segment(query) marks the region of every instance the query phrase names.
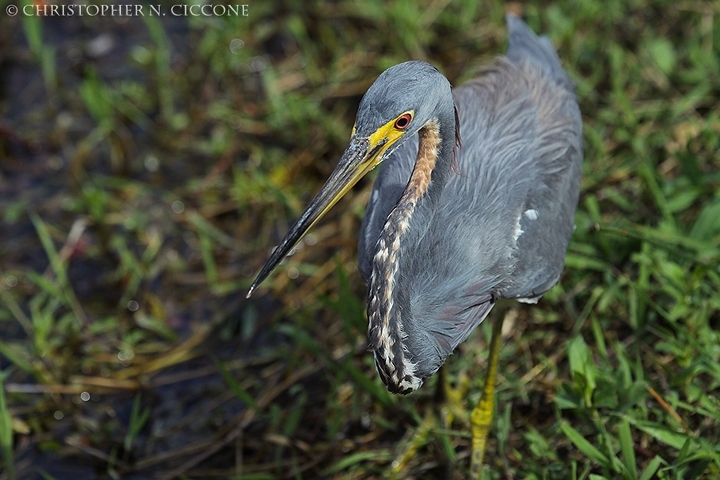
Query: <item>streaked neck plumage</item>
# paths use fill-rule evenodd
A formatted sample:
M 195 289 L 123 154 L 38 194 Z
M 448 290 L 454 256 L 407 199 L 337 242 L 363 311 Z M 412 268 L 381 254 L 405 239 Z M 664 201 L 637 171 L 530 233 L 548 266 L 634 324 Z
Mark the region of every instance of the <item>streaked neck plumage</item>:
M 419 131 L 419 145 L 417 159 L 408 183 L 399 201 L 388 217 L 377 244 L 368 296 L 369 340 L 369 349 L 373 351 L 378 372 L 389 390 L 394 393 L 408 393 L 420 387 L 424 379 L 435 372 L 424 372 L 407 347 L 407 340 L 414 340 L 415 329 L 407 293 L 396 287 L 401 256 L 412 250 L 413 242 L 419 242 L 432 221 L 443 189 L 448 180 L 456 142 L 456 117 L 452 100 L 438 116 L 428 121 Z

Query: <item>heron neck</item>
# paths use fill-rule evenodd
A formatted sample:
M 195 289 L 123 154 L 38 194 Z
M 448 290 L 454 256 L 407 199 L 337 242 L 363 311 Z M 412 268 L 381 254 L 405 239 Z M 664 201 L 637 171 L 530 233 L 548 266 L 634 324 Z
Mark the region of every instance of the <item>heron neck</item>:
M 405 292 L 396 287 L 401 253 L 411 251 L 412 244 L 421 241 L 435 213 L 444 186 L 448 179 L 455 140 L 454 117 L 450 124 L 446 118 L 430 122 L 420 129 L 418 155 L 410 179 L 398 203 L 388 217 L 377 244 L 377 252 L 374 258 L 368 298 L 369 348 L 373 350 L 378 372 L 390 391 L 404 393 L 417 389 L 427 375 L 418 369 L 417 363 L 408 350 L 403 347 L 404 342 L 415 333 L 412 324 L 403 321 L 403 316 L 409 312 L 409 303 Z M 453 125 L 444 130 L 441 125 Z
M 415 176 L 422 164 L 422 156 L 425 150 L 428 165 L 432 162 L 430 181 L 426 188 L 417 199 L 417 207 L 423 207 L 414 213 L 434 214 L 442 192 L 449 178 L 452 166 L 456 141 L 456 120 L 452 104 L 449 113 L 433 122 L 428 123 L 419 133 L 419 148 L 418 155 L 408 188 L 410 187 Z M 419 226 L 417 222 L 413 222 L 415 227 Z

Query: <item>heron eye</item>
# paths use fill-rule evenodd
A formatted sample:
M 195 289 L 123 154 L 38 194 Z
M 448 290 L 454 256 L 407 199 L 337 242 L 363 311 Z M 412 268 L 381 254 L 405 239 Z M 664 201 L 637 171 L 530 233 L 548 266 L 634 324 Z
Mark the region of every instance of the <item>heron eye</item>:
M 409 113 L 405 113 L 396 119 L 394 126 L 397 129 L 402 130 L 406 128 L 410 123 L 412 119 L 412 115 Z

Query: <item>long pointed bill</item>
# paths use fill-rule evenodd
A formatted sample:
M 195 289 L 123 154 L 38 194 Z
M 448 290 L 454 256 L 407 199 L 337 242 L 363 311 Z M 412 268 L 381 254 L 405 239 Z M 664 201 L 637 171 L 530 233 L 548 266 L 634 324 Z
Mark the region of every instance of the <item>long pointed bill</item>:
M 312 226 L 366 174 L 379 164 L 387 147 L 387 140 L 375 142 L 367 138 L 353 138 L 330 177 L 316 196 L 279 245 L 273 252 L 248 291 L 247 298 L 249 298 L 258 285 L 273 271 Z

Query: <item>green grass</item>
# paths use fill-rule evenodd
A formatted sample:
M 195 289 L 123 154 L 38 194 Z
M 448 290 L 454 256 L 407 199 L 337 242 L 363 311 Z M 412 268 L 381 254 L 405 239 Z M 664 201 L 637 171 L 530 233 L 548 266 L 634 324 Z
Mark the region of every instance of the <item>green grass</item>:
M 247 302 L 244 293 L 270 251 L 331 171 L 348 140 L 360 96 L 383 69 L 412 57 L 433 62 L 457 85 L 469 79 L 505 48 L 504 3 L 475 1 L 309 2 L 289 0 L 251 4 L 249 18 L 186 18 L 184 30 L 165 18 L 131 18 L 109 53 L 87 57 L 87 38 L 75 37 L 43 19 L 0 16 L 3 64 L 33 73 L 3 87 L 0 104 L 0 226 L 0 478 L 63 478 L 47 466 L 57 462 L 80 463 L 114 478 L 135 473 L 168 478 L 383 478 L 409 449 L 416 449 L 398 478 L 464 478 L 469 465 L 467 420 L 417 431 L 422 418 L 435 411 L 435 377 L 417 394 L 400 398 L 385 391 L 366 348 L 365 291 L 355 265 L 356 236 L 372 182 L 365 179 L 303 242 L 295 255 Z M 720 477 L 720 60 L 720 6 L 715 2 L 565 0 L 523 6 L 530 27 L 549 36 L 575 83 L 584 122 L 585 160 L 577 224 L 562 280 L 537 306 L 503 305 L 495 314 L 508 316 L 499 372 L 496 419 L 485 466 L 486 478 L 575 479 L 707 479 Z M 450 381 L 469 378 L 468 408 L 479 401 L 491 325 L 483 324 L 447 363 Z M 82 19 L 92 38 L 117 28 L 111 18 Z

